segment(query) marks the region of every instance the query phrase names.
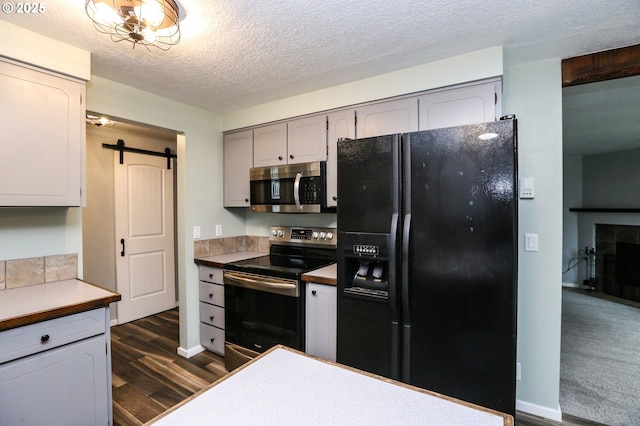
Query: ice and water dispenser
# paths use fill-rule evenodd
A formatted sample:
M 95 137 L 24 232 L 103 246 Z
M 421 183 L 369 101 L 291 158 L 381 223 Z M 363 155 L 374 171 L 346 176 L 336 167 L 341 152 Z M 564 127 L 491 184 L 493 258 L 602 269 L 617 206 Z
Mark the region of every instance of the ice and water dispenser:
M 343 286 L 342 290 L 345 294 L 387 300 L 389 288 L 389 234 L 353 233 L 346 232 L 340 234 L 338 241 L 339 248 L 342 252 L 339 258 L 344 264 L 339 266 L 339 272 L 343 274 L 340 280 Z

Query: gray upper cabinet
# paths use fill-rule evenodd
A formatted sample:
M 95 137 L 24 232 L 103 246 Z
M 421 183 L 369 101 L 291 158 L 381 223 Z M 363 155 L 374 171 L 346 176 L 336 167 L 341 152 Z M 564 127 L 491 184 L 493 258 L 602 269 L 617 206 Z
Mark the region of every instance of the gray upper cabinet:
M 470 124 L 482 122 L 495 121 L 500 115 L 500 103 L 501 93 L 499 81 L 494 81 L 430 93 L 419 97 L 419 116 L 420 130 L 424 130 Z
M 260 167 L 289 164 L 301 163 L 326 160 L 327 141 L 326 120 L 326 115 L 314 116 L 291 120 L 285 123 L 280 123 L 254 128 L 254 167 Z
M 337 206 L 337 141 L 342 138 L 355 139 L 355 110 L 350 109 L 333 112 L 328 115 L 327 135 L 328 143 L 327 174 L 327 207 L 333 207 Z
M 260 167 L 287 164 L 287 123 L 278 123 L 276 124 L 259 127 L 254 129 L 254 134 L 253 163 L 254 167 Z
M 367 105 L 357 108 L 357 117 L 356 134 L 357 138 L 361 138 L 372 137 L 391 134 L 418 131 L 418 103 L 416 97 L 394 100 Z
M 0 206 L 81 206 L 85 204 L 85 141 L 86 137 L 85 118 L 85 83 L 80 81 L 5 59 L 0 59 L 0 120 L 3 134 L 0 142 Z
M 253 129 L 233 133 L 225 134 L 223 143 L 224 157 L 224 207 L 248 207 L 250 204 L 250 196 L 249 173 L 250 169 L 253 165 Z
M 288 164 L 318 161 L 326 161 L 327 155 L 327 116 L 323 115 L 308 117 L 292 120 L 287 123 L 287 135 L 288 155 L 287 162 Z

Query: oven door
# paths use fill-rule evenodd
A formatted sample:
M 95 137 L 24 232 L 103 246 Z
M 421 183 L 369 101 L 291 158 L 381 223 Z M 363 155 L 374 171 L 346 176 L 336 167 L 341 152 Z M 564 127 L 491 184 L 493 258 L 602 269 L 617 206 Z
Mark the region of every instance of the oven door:
M 277 344 L 281 344 L 304 351 L 304 292 L 300 292 L 300 285 L 299 281 L 233 271 L 224 270 L 225 296 L 225 341 L 259 352 L 263 352 Z

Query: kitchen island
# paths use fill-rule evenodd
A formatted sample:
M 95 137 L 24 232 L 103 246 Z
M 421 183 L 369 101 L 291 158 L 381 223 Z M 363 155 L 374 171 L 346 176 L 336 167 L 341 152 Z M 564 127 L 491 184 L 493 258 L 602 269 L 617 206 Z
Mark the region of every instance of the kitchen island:
M 161 425 L 266 424 L 405 424 L 475 426 L 510 426 L 514 425 L 512 416 L 337 364 L 315 358 L 283 346 L 276 346 L 203 390 L 170 411 L 152 420 L 149 424 Z

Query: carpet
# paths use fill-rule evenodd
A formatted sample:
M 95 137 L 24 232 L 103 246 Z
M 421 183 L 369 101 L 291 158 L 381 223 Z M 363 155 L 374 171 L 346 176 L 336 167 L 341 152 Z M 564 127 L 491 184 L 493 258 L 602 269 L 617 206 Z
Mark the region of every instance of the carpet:
M 640 309 L 601 299 L 568 289 L 563 289 L 562 316 L 561 366 L 560 371 L 560 406 L 563 413 L 608 425 L 640 425 Z

